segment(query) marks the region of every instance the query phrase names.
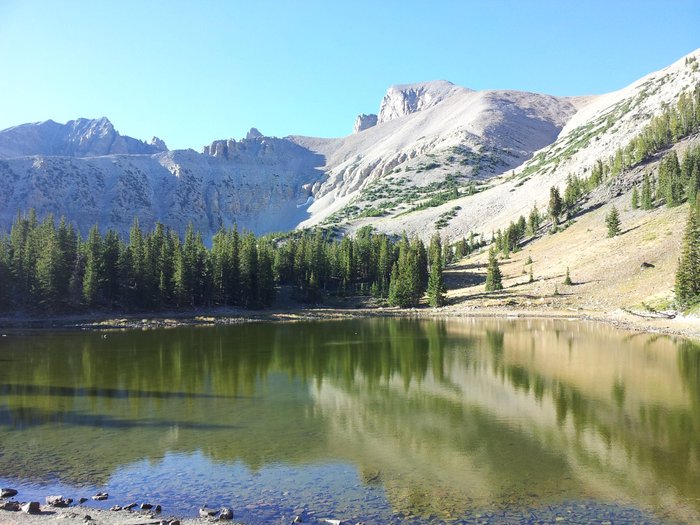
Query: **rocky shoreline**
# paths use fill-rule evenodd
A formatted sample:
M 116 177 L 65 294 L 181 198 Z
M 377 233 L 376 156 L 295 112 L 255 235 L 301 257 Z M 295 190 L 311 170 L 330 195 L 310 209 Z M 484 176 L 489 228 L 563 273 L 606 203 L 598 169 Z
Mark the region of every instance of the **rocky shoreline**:
M 141 503 L 123 507 L 115 506 L 108 510 L 85 506 L 85 500 L 74 506 L 68 498 L 48 496 L 46 505 L 41 505 L 37 502 L 22 502 L 6 498 L 0 498 L 0 525 L 50 525 L 54 524 L 73 525 L 211 525 L 218 523 L 243 524 L 236 520 L 233 511 L 227 508 L 217 509 L 200 508 L 198 518 L 178 518 L 156 510 L 156 505 L 145 509 Z M 649 525 L 692 523 L 693 519 L 687 519 L 643 510 L 617 503 L 607 503 L 596 501 L 569 501 L 556 504 L 545 504 L 538 508 L 500 507 L 489 510 L 475 510 L 455 522 L 465 525 L 493 525 L 506 523 L 514 525 L 534 525 L 550 523 L 597 523 L 603 525 L 611 525 L 615 523 L 645 523 Z M 363 521 L 316 517 L 313 512 L 299 511 L 297 515 L 280 517 L 265 522 L 280 525 L 312 524 L 317 525 L 366 525 Z M 398 515 L 391 522 L 398 524 L 405 521 L 415 524 L 423 522 L 415 515 L 406 520 Z M 431 523 L 435 523 L 435 519 L 427 519 Z M 378 523 L 370 519 L 369 524 Z
M 355 307 L 345 308 L 315 307 L 279 310 L 255 311 L 222 309 L 203 312 L 172 312 L 148 315 L 138 314 L 116 317 L 103 313 L 95 313 L 88 316 L 28 317 L 16 316 L 0 318 L 0 335 L 13 332 L 56 330 L 114 330 L 137 329 L 141 330 L 171 328 L 187 326 L 215 326 L 259 322 L 288 322 L 353 319 L 383 317 L 439 318 L 455 318 L 558 319 L 588 321 L 610 324 L 620 329 L 638 332 L 646 332 L 700 339 L 700 318 L 677 315 L 648 315 L 621 308 L 608 311 L 577 308 L 553 308 L 540 306 L 525 308 L 491 305 L 487 307 L 458 305 L 452 305 L 439 308 Z
M 18 524 L 32 525 L 55 523 L 91 525 L 188 525 L 218 522 L 231 523 L 234 517 L 232 509 L 225 507 L 214 509 L 203 507 L 198 510 L 200 518 L 179 518 L 165 514 L 160 504 L 144 502 L 134 502 L 123 506 L 114 505 L 108 510 L 86 506 L 88 498 L 82 497 L 77 500 L 60 495 L 46 495 L 44 505 L 37 501 L 22 501 L 18 489 L 4 488 L 0 490 L 0 525 Z M 89 498 L 95 501 L 105 501 L 109 499 L 109 493 L 100 492 Z

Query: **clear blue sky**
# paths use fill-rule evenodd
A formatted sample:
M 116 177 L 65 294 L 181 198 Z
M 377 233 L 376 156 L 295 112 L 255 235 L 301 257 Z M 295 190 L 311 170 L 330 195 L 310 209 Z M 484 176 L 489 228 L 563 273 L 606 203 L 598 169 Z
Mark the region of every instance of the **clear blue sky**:
M 199 148 L 217 138 L 241 137 L 252 125 L 269 135 L 341 136 L 350 133 L 356 114 L 376 112 L 386 88 L 392 84 L 442 79 L 475 89 L 514 89 L 562 95 L 599 93 L 618 89 L 700 47 L 700 0 L 612 1 L 323 0 L 209 1 L 0 0 L 0 129 L 26 122 L 107 116 L 121 133 L 145 139 L 157 134 L 172 148 Z

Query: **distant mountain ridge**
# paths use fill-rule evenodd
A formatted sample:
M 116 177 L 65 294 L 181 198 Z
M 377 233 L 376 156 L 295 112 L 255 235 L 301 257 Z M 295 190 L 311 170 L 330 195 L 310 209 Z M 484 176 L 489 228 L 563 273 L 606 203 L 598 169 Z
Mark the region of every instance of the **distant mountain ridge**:
M 0 228 L 7 228 L 18 210 L 36 209 L 39 215 L 64 215 L 85 231 L 94 223 L 126 233 L 135 216 L 147 228 L 158 220 L 182 232 L 191 221 L 206 237 L 231 224 L 260 233 L 317 225 L 334 226 L 349 233 L 366 224 L 389 233 L 409 232 L 428 237 L 439 223 L 446 237 L 461 236 L 471 231 L 486 233 L 505 224 L 537 203 L 545 206 L 549 186 L 562 183 L 569 173 L 584 172 L 597 157 L 610 156 L 665 106 L 700 82 L 696 51 L 685 58 L 618 91 L 607 95 L 571 98 L 512 91 L 474 91 L 442 80 L 389 87 L 376 114 L 358 116 L 352 135 L 333 139 L 293 136 L 283 138 L 267 137 L 253 127 L 245 138 L 217 140 L 200 150 L 169 150 L 159 138 L 146 142 L 119 134 L 107 118 L 25 124 L 0 131 Z M 440 201 L 447 190 L 453 192 L 448 203 Z
M 168 150 L 165 143 L 156 137 L 148 143 L 126 136 L 120 135 L 106 117 L 94 120 L 82 118 L 69 121 L 65 124 L 60 124 L 50 120 L 38 123 L 20 125 L 0 131 L 0 158 L 10 158 L 34 155 L 87 157 L 115 154 L 150 154 Z

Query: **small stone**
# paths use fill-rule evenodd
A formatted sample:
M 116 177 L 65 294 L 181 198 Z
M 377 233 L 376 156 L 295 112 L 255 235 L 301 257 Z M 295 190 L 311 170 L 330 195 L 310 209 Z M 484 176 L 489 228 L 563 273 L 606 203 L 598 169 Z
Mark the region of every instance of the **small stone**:
M 162 510 L 162 508 L 160 504 L 158 504 L 154 507 L 154 511 L 157 513 L 160 513 Z
M 222 507 L 219 512 L 219 520 L 232 520 L 233 518 L 233 510 L 227 507 Z
M 89 515 L 85 515 L 83 519 L 85 521 L 92 521 L 93 518 Z
M 140 505 L 140 509 L 145 510 L 149 510 L 153 508 L 153 505 L 149 503 L 143 503 Z
M 110 511 L 121 511 L 122 509 L 122 507 L 118 505 L 115 505 L 110 508 Z
M 82 497 L 78 499 L 78 503 L 81 504 L 82 504 L 88 501 L 88 498 Z
M 58 508 L 64 508 L 69 506 L 73 501 L 71 498 L 65 498 L 62 496 L 47 496 L 45 499 L 47 505 Z
M 204 518 L 211 517 L 215 516 L 218 512 L 217 510 L 212 509 L 204 507 L 199 509 L 199 516 Z
M 129 504 L 124 506 L 123 509 L 128 510 L 130 510 L 137 506 L 137 503 L 133 502 Z
M 180 525 L 180 521 L 176 519 L 175 519 L 168 521 L 168 525 Z
M 20 505 L 18 502 L 12 501 L 7 501 L 3 502 L 0 502 L 0 508 L 1 510 L 12 511 L 19 511 L 20 509 Z
M 302 523 L 303 521 L 302 517 L 300 515 L 296 515 L 292 521 L 293 525 L 294 524 Z
M 27 514 L 40 514 L 41 511 L 39 502 L 32 501 L 34 502 L 29 502 L 22 505 L 21 508 L 22 512 L 23 512 Z
M 105 492 L 101 492 L 97 494 L 93 496 L 92 495 L 92 499 L 96 501 L 100 501 L 107 500 L 109 496 L 109 494 Z
M 15 496 L 19 493 L 16 489 L 8 488 L 4 488 L 0 489 L 0 498 L 10 498 Z

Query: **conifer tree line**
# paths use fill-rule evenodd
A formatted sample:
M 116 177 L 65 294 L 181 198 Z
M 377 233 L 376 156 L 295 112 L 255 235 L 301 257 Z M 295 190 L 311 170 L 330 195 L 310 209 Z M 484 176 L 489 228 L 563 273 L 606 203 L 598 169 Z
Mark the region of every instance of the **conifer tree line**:
M 321 301 L 325 295 L 370 295 L 387 300 L 390 304 L 404 307 L 417 306 L 430 286 L 429 303 L 436 306 L 443 304 L 445 291 L 442 271 L 456 252 L 468 254 L 481 244 L 473 239 L 460 241 L 454 249 L 437 236 L 431 243 L 429 252 L 421 240 L 404 235 L 398 239 L 373 232 L 371 227 L 362 228 L 354 237 L 333 238 L 329 232 L 321 230 L 293 232 L 284 236 L 257 236 L 234 228 L 221 230 L 212 237 L 211 249 L 191 224 L 183 237 L 159 223 L 150 231 L 144 231 L 135 219 L 126 240 L 112 229 L 103 233 L 94 225 L 85 239 L 63 218 L 57 224 L 52 215 L 40 221 L 33 209 L 25 215 L 18 214 L 9 233 L 0 238 L 0 310 L 42 313 L 64 313 L 96 308 L 120 311 L 150 311 L 170 309 L 227 306 L 258 308 L 270 306 L 280 285 L 290 285 L 299 300 L 313 302 Z
M 580 200 L 588 193 L 607 180 L 615 177 L 624 171 L 645 161 L 684 138 L 700 131 L 700 84 L 690 93 L 682 93 L 675 105 L 667 106 L 661 114 L 655 117 L 623 148 L 618 148 L 613 156 L 608 159 L 598 159 L 593 165 L 588 176 L 568 175 L 563 199 L 555 186 L 551 190 L 548 211 L 554 230 L 561 215 L 565 214 L 569 220 L 577 210 Z M 700 147 L 694 147 L 687 150 L 680 161 L 675 151 L 668 152 L 660 162 L 658 175 L 654 182 L 647 173 L 641 186 L 637 192 L 638 204 L 641 209 L 648 210 L 664 202 L 667 206 L 675 206 L 687 199 L 693 203 L 700 187 Z

